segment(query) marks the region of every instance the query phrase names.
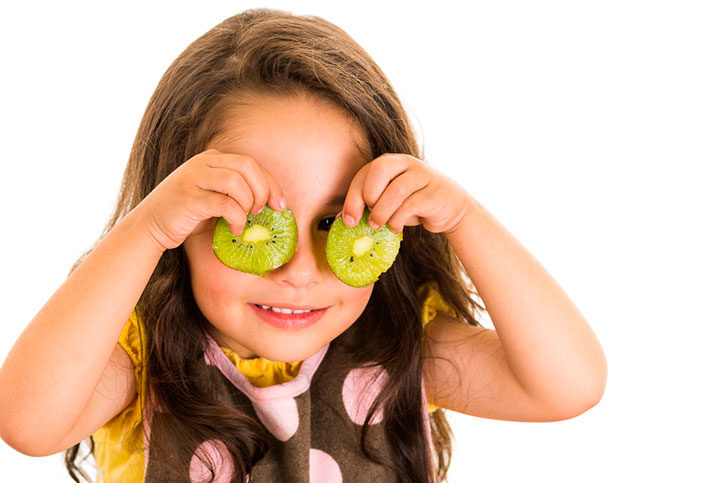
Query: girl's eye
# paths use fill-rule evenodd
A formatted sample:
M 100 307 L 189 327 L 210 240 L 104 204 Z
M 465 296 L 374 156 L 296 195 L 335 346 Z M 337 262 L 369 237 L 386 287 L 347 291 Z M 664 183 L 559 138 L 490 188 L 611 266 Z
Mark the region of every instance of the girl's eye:
M 332 225 L 335 220 L 335 217 L 326 217 L 321 220 L 318 224 L 318 229 L 321 230 L 325 231 L 329 231 Z

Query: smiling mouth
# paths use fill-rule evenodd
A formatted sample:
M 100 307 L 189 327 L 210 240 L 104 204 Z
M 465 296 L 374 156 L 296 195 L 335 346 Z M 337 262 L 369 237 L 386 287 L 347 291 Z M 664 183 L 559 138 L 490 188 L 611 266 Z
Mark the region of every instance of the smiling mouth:
M 254 313 L 264 322 L 281 329 L 292 330 L 299 330 L 310 326 L 321 319 L 326 314 L 328 307 L 321 308 L 297 307 L 279 307 L 250 303 L 249 305 Z
M 307 313 L 320 309 L 297 309 L 283 308 L 271 306 L 268 306 L 260 304 L 254 304 L 255 306 L 260 308 L 266 310 L 278 313 L 287 314 L 298 314 Z

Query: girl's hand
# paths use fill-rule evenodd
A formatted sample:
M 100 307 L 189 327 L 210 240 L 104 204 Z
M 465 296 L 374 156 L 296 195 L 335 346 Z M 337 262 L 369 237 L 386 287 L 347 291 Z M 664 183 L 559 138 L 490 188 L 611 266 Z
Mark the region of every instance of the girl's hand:
M 191 158 L 176 169 L 155 188 L 137 207 L 142 213 L 150 234 L 163 250 L 178 247 L 204 221 L 214 217 L 223 217 L 229 222 L 232 233 L 240 234 L 246 223 L 248 213 L 258 214 L 266 204 L 280 212 L 287 208 L 281 187 L 273 177 L 251 157 L 235 154 L 225 154 L 211 148 Z
M 417 158 L 409 155 L 387 153 L 368 163 L 358 171 L 351 182 L 342 211 L 343 221 L 347 226 L 355 226 L 359 221 L 366 206 L 371 210 L 367 221 L 371 227 L 378 228 L 387 223 L 393 232 L 399 233 L 406 226 L 422 224 L 428 231 L 448 233 L 453 232 L 465 215 L 468 208 L 470 197 L 461 187 Z

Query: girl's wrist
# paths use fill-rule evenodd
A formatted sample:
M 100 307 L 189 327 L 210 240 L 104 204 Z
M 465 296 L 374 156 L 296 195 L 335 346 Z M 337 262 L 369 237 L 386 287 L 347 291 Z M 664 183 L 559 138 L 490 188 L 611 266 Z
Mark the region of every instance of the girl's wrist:
M 163 246 L 154 235 L 152 227 L 147 218 L 142 213 L 143 207 L 138 205 L 119 221 L 114 229 L 117 228 L 126 232 L 129 237 L 145 246 L 156 255 L 160 256 L 166 251 L 166 247 Z
M 451 237 L 456 237 L 465 227 L 464 225 L 470 222 L 472 214 L 478 211 L 482 211 L 482 207 L 476 200 L 466 193 L 465 200 L 462 208 L 457 215 L 457 219 L 453 224 L 450 229 L 444 231 L 444 234 L 448 237 L 450 242 Z

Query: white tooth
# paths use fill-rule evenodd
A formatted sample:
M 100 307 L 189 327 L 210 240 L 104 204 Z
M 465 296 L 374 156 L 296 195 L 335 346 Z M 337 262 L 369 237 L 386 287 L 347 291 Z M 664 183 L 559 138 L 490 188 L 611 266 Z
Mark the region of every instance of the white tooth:
M 286 308 L 280 308 L 272 306 L 268 306 L 259 304 L 258 306 L 266 310 L 270 310 L 277 313 L 291 314 L 295 314 L 306 313 L 313 311 L 311 309 L 305 310 L 294 310 Z

